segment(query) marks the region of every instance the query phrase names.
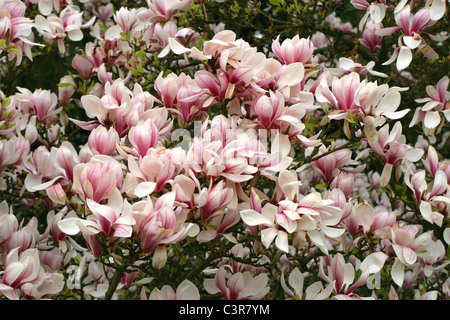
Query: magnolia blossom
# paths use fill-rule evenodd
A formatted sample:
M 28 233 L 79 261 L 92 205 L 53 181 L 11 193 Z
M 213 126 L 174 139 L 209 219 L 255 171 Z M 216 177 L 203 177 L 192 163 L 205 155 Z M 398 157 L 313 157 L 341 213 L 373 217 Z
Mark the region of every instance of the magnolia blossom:
M 328 298 L 332 292 L 335 281 L 333 281 L 324 288 L 322 282 L 318 281 L 310 285 L 306 289 L 303 293 L 304 281 L 304 275 L 300 272 L 298 268 L 294 268 L 290 273 L 288 279 L 289 286 L 295 290 L 293 292 L 286 284 L 283 270 L 281 277 L 281 284 L 284 290 L 292 299 L 299 300 L 323 300 Z
M 39 254 L 37 249 L 31 248 L 19 253 L 19 248 L 15 248 L 10 251 L 6 257 L 5 264 L 5 270 L 0 285 L 0 291 L 10 299 L 17 300 L 22 296 L 27 299 L 40 299 L 45 296 L 59 293 L 64 288 L 64 278 L 62 274 L 56 273 L 46 273 L 43 269 L 40 263 Z
M 448 156 L 449 81 L 437 52 L 444 52 L 448 33 L 440 29 L 447 5 L 445 0 L 409 1 L 362 0 L 334 1 L 332 14 L 320 5 L 289 3 L 285 9 L 287 24 L 300 8 L 303 23 L 316 22 L 320 30 L 311 35 L 292 34 L 292 27 L 270 36 L 274 20 L 268 20 L 267 29 L 255 31 L 247 42 L 212 14 L 211 9 L 241 17 L 241 12 L 220 9 L 224 1 L 152 0 L 134 3 L 132 8 L 121 7 L 117 1 L 0 0 L 0 51 L 2 55 L 0 107 L 0 299 L 128 299 L 157 300 L 206 298 L 234 300 L 285 299 L 445 299 L 450 297 L 450 281 L 446 279 L 449 261 L 445 250 L 450 241 L 450 161 Z M 22 61 L 23 55 L 39 64 L 44 53 L 58 50 L 65 64 L 48 73 L 42 88 L 27 77 L 33 70 L 42 71 L 47 67 Z M 245 9 L 273 17 L 279 8 L 275 3 L 262 9 L 250 1 Z M 361 21 L 342 21 L 343 6 L 361 11 Z M 423 53 L 423 66 L 406 71 L 415 55 Z M 379 70 L 375 62 L 377 53 L 392 55 Z M 414 129 L 404 130 L 405 120 Z M 33 42 L 38 38 L 50 47 Z M 428 65 L 430 73 L 420 75 Z M 414 116 L 406 118 L 414 107 Z M 432 78 L 435 83 L 421 82 Z
M 423 150 L 411 148 L 405 143 L 405 136 L 401 134 L 402 128 L 400 122 L 396 122 L 390 133 L 388 124 L 381 127 L 380 130 L 372 132 L 374 126 L 373 122 L 366 121 L 366 129 L 369 144 L 373 151 L 380 155 L 385 163 L 381 177 L 380 186 L 386 186 L 389 182 L 394 166 L 398 165 L 402 160 L 406 159 L 413 162 L 420 160 L 423 154 Z
M 398 30 L 402 30 L 405 34 L 399 37 L 399 45 L 390 59 L 382 64 L 387 65 L 396 61 L 397 69 L 400 71 L 408 67 L 412 60 L 413 52 L 416 49 L 421 49 L 426 48 L 423 53 L 428 57 L 436 57 L 438 56 L 432 48 L 426 44 L 425 40 L 420 35 L 423 31 L 424 28 L 434 25 L 437 21 L 432 20 L 430 16 L 430 7 L 421 8 L 416 14 L 411 14 L 411 7 L 408 5 L 397 12 L 396 11 L 395 20 L 398 26 L 394 27 L 379 29 L 376 34 L 383 36 L 389 35 Z
M 171 0 L 167 1 L 159 0 L 147 0 L 148 8 L 143 8 L 138 12 L 138 16 L 140 20 L 144 21 L 148 20 L 153 21 L 161 20 L 166 21 L 170 20 L 177 10 L 181 11 L 185 9 L 189 6 L 189 1 L 183 0 Z
M 57 15 L 52 14 L 46 17 L 46 18 L 38 14 L 35 19 L 36 28 L 40 34 L 42 34 L 47 41 L 52 42 L 56 41 L 60 55 L 64 54 L 66 50 L 64 43 L 65 38 L 67 37 L 72 41 L 80 41 L 83 37 L 83 33 L 81 29 L 90 27 L 94 23 L 95 17 L 86 23 L 83 24 L 82 15 L 84 14 L 71 6 L 67 6 Z
M 420 122 L 423 122 L 423 126 L 427 129 L 432 130 L 437 128 L 441 122 L 441 114 L 443 114 L 447 122 L 450 122 L 450 92 L 448 91 L 449 77 L 445 76 L 437 83 L 436 87 L 429 85 L 425 88 L 429 96 L 426 98 L 416 99 L 416 103 L 425 103 L 423 106 L 416 108 L 414 116 L 410 124 L 410 128 Z
M 85 235 L 92 235 L 100 233 L 106 236 L 111 236 L 121 238 L 127 238 L 131 236 L 135 222 L 134 218 L 126 212 L 122 213 L 123 203 L 120 196 L 119 198 L 116 194 L 117 201 L 116 199 L 117 204 L 102 205 L 90 199 L 87 199 L 87 205 L 92 214 L 85 220 L 78 218 L 74 212 L 70 213 L 58 222 L 58 228 L 67 235 L 73 235 L 77 234 L 81 231 Z
M 225 300 L 260 300 L 268 293 L 270 288 L 267 286 L 268 278 L 266 274 L 261 274 L 254 276 L 250 271 L 234 273 L 229 278 L 226 266 L 221 266 L 216 273 L 214 279 L 205 279 L 203 283 L 206 291 L 211 294 L 221 293 Z
M 73 169 L 73 190 L 83 199 L 88 198 L 98 202 L 109 197 L 116 189 L 120 189 L 122 187 L 123 179 L 123 174 L 121 164 L 111 158 L 102 155 L 98 155 L 91 158 L 90 162 L 77 164 Z
M 280 44 L 279 40 L 280 36 L 275 39 L 272 44 L 272 50 L 276 57 L 280 59 L 284 64 L 290 64 L 296 62 L 300 62 L 306 64 L 311 61 L 313 54 L 314 50 L 314 46 L 312 42 L 308 39 L 300 39 L 298 34 L 291 39 L 286 39 Z
M 189 280 L 183 280 L 179 285 L 176 290 L 172 289 L 169 285 L 165 285 L 160 289 L 156 288 L 149 294 L 148 300 L 196 300 L 200 300 L 200 296 L 198 288 Z M 147 297 L 144 289 L 142 289 L 140 299 L 143 300 L 147 300 Z
M 417 235 L 419 230 L 417 226 L 404 226 L 402 227 L 396 224 L 394 227 L 382 230 L 377 233 L 377 237 L 379 237 L 388 240 L 386 246 L 386 251 L 392 250 L 395 257 L 395 261 L 392 267 L 391 274 L 394 281 L 397 285 L 402 286 L 405 276 L 405 266 L 410 266 L 416 262 L 418 257 L 418 253 L 426 249 L 429 245 L 431 241 L 431 234 L 427 232 Z
M 359 74 L 353 72 L 340 78 L 335 77 L 332 82 L 332 90 L 330 90 L 326 78 L 321 78 L 317 87 L 315 93 L 316 99 L 321 103 L 331 104 L 334 109 L 327 115 L 331 119 L 342 119 L 348 117 L 350 112 L 356 113 L 358 111 L 358 107 L 355 102 L 355 94 L 358 90 L 361 84 Z
M 339 253 L 332 257 L 328 256 L 321 259 L 319 272 L 322 279 L 329 283 L 334 283 L 333 291 L 335 294 L 332 298 L 339 299 L 365 299 L 352 292 L 357 288 L 366 284 L 368 279 L 369 274 L 367 271 L 362 273 L 355 283 L 355 270 L 351 263 L 346 263 L 343 255 Z
M 35 46 L 42 46 L 39 44 L 34 42 L 34 35 L 32 31 L 33 25 L 33 20 L 24 16 L 25 14 L 26 6 L 22 1 L 16 0 L 9 1 L 0 1 L 0 39 L 6 42 L 0 46 L 0 53 L 6 50 L 9 60 L 16 60 L 15 64 L 18 66 L 22 61 L 23 55 L 26 55 L 32 61 L 32 55 L 31 48 Z

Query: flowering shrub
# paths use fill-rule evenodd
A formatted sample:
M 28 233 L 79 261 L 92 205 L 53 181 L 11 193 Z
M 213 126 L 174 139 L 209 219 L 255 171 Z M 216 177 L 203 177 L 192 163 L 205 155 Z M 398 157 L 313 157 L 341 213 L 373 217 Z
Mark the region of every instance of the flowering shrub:
M 0 0 L 1 115 L 0 126 L 0 299 L 268 299 L 449 299 L 450 189 L 448 5 L 446 0 L 411 1 L 251 0 L 160 0 L 134 1 L 72 0 Z

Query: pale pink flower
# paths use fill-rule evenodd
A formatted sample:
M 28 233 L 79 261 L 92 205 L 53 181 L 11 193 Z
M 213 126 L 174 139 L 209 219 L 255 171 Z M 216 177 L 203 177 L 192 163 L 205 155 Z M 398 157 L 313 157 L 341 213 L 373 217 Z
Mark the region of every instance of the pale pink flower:
M 396 257 L 391 270 L 391 275 L 394 281 L 398 285 L 402 287 L 405 275 L 405 266 L 411 266 L 418 260 L 418 253 L 428 248 L 431 243 L 431 232 L 426 232 L 419 234 L 419 230 L 417 226 L 414 225 L 401 227 L 397 225 L 387 230 L 377 233 L 377 237 L 387 240 L 386 246 L 386 250 L 392 250 Z
M 174 13 L 178 10 L 182 11 L 183 10 L 190 6 L 190 1 L 186 0 L 147 0 L 148 8 L 143 8 L 139 10 L 137 15 L 140 21 L 148 21 L 154 22 L 159 20 L 166 21 L 170 20 L 176 13 Z
M 322 257 L 320 260 L 319 273 L 320 277 L 328 283 L 334 283 L 333 298 L 338 299 L 344 299 L 348 298 L 357 299 L 362 299 L 352 291 L 366 284 L 368 280 L 369 274 L 367 271 L 362 273 L 355 283 L 355 269 L 351 263 L 346 263 L 342 253 L 338 253 L 332 257 L 330 256 Z
M 313 169 L 320 175 L 324 182 L 329 182 L 340 173 L 340 169 L 345 166 L 353 163 L 351 156 L 351 150 L 347 149 L 343 149 L 331 153 L 327 155 L 323 156 L 317 160 L 311 162 L 310 165 L 312 169 Z M 316 156 L 319 156 L 327 152 L 326 148 L 322 146 Z
M 118 79 L 111 83 L 107 82 L 105 85 L 104 94 L 101 98 L 95 95 L 89 94 L 81 97 L 81 104 L 89 118 L 96 118 L 96 120 L 85 122 L 74 119 L 71 119 L 74 123 L 87 130 L 91 130 L 100 124 L 108 128 L 112 126 L 114 127 L 121 137 L 126 134 L 129 128 L 128 124 L 124 121 L 125 115 L 129 113 L 131 107 L 132 91 L 125 86 L 123 79 Z
M 0 172 L 1 172 L 9 165 L 16 163 L 19 159 L 21 155 L 21 150 L 16 150 L 15 144 L 13 140 L 7 140 L 3 139 L 1 140 L 0 141 Z
M 261 242 L 267 249 L 275 239 L 276 247 L 285 252 L 289 252 L 288 233 L 284 228 L 280 228 L 277 223 L 276 218 L 278 211 L 278 207 L 272 204 L 268 203 L 263 207 L 262 206 L 261 212 L 256 211 L 252 209 L 246 209 L 240 211 L 241 218 L 245 224 L 251 227 L 262 226 L 261 235 Z
M 274 121 L 281 117 L 285 107 L 285 101 L 283 96 L 278 92 L 274 92 L 270 91 L 268 96 L 264 94 L 257 97 L 253 103 L 253 109 L 258 121 L 259 121 L 264 128 L 270 128 L 273 122 Z
M 341 171 L 332 181 L 330 186 L 333 188 L 337 188 L 341 190 L 347 199 L 350 196 L 353 191 L 355 183 L 354 175 L 352 173 L 348 173 L 344 172 Z
M 15 96 L 17 103 L 22 113 L 26 114 L 28 113 L 36 115 L 38 121 L 42 121 L 47 124 L 51 123 L 54 117 L 55 117 L 61 112 L 62 108 L 56 108 L 59 106 L 57 105 L 58 99 L 56 94 L 48 90 L 37 89 L 33 92 L 26 88 L 18 88 L 18 92 Z
M 0 245 L 4 243 L 9 240 L 13 233 L 17 230 L 18 226 L 18 222 L 16 217 L 13 213 L 7 202 L 5 200 L 0 203 Z
M 220 292 L 225 300 L 260 300 L 268 293 L 270 288 L 267 286 L 268 282 L 268 277 L 264 272 L 255 276 L 249 271 L 233 273 L 232 275 L 228 277 L 228 273 L 225 266 L 221 266 L 217 271 L 214 279 L 204 279 L 204 286 L 206 291 L 211 294 L 216 294 Z
M 99 127 L 93 129 L 89 135 L 88 140 L 88 147 L 92 150 L 93 154 L 100 154 L 110 156 L 116 151 L 116 147 L 119 143 L 119 136 L 116 130 L 113 128 L 106 129 L 106 128 L 102 126 L 97 126 Z
M 409 126 L 412 127 L 421 121 L 426 129 L 435 130 L 442 122 L 441 115 L 443 115 L 446 121 L 450 123 L 450 93 L 448 90 L 449 80 L 449 76 L 445 76 L 441 79 L 440 79 L 436 86 L 427 85 L 426 90 L 429 97 L 426 98 L 416 99 L 416 103 L 425 103 L 423 106 L 416 108 L 414 116 Z
M 110 199 L 107 205 L 100 204 L 90 199 L 86 200 L 87 206 L 92 214 L 85 219 L 78 218 L 73 212 L 68 214 L 62 219 L 57 222 L 58 228 L 67 235 L 75 235 L 80 232 L 87 237 L 99 234 L 109 237 L 110 236 L 118 238 L 128 238 L 132 236 L 133 228 L 135 221 L 129 212 L 125 211 L 123 213 L 123 199 L 116 193 Z
M 46 273 L 43 269 L 40 262 L 38 250 L 34 248 L 28 249 L 19 254 L 19 248 L 11 249 L 6 257 L 5 264 L 5 269 L 0 286 L 0 290 L 8 299 L 17 300 L 22 296 L 26 299 L 40 299 L 44 296 L 58 293 L 64 288 L 64 278 L 62 274 L 56 273 Z
M 377 131 L 375 129 L 374 133 L 368 132 L 373 125 L 368 122 L 365 122 L 365 130 L 367 130 L 368 142 L 374 152 L 381 156 L 385 164 L 381 176 L 380 185 L 383 187 L 389 183 L 394 166 L 398 165 L 405 159 L 414 162 L 420 160 L 424 152 L 420 149 L 416 149 L 406 144 L 406 137 L 402 133 L 402 127 L 400 122 L 396 122 L 389 133 L 389 124 L 385 125 Z M 367 121 L 371 117 L 366 117 Z
M 148 300 L 196 300 L 200 300 L 200 296 L 198 288 L 189 280 L 183 280 L 179 285 L 176 290 L 172 289 L 169 285 L 165 285 L 160 289 L 156 288 L 149 294 Z M 147 298 L 144 287 L 141 292 L 140 299 L 143 300 L 147 300 Z
M 319 84 L 315 91 L 315 95 L 318 102 L 330 104 L 333 108 L 327 116 L 331 119 L 341 119 L 349 117 L 349 112 L 357 113 L 359 107 L 355 104 L 355 94 L 361 86 L 360 77 L 356 72 L 352 72 L 349 74 L 345 75 L 340 78 L 335 77 L 332 81 L 332 90 L 330 90 L 325 76 L 318 80 Z
M 148 154 L 138 159 L 131 157 L 128 158 L 130 171 L 136 179 L 136 184 L 134 187 L 134 194 L 139 197 L 145 197 L 154 192 L 158 192 L 162 191 L 166 184 L 170 182 L 177 175 L 182 171 L 182 162 L 185 156 L 184 151 L 180 148 L 176 148 L 172 150 L 167 150 L 164 152 L 159 152 L 150 148 Z
M 73 190 L 83 199 L 91 199 L 98 202 L 109 197 L 113 193 L 116 188 L 120 189 L 122 187 L 123 177 L 122 165 L 111 157 L 100 155 L 93 156 L 89 162 L 77 164 L 73 169 Z
M 272 50 L 274 54 L 281 62 L 285 64 L 289 64 L 297 62 L 301 62 L 302 64 L 306 64 L 311 61 L 314 51 L 314 46 L 312 42 L 308 39 L 300 39 L 299 35 L 295 35 L 292 39 L 286 39 L 280 44 L 279 40 L 280 36 L 275 39 L 272 44 Z
M 83 33 L 81 29 L 90 27 L 94 23 L 95 17 L 94 17 L 89 21 L 83 24 L 83 13 L 78 11 L 75 7 L 67 6 L 57 15 L 52 14 L 46 17 L 46 18 L 38 14 L 35 19 L 35 26 L 39 33 L 43 35 L 46 40 L 51 43 L 56 41 L 60 55 L 64 54 L 66 49 L 64 41 L 67 36 L 72 41 L 79 41 L 83 39 Z
M 105 39 L 111 41 L 116 40 L 121 38 L 121 34 L 123 33 L 127 34 L 142 30 L 143 26 L 138 19 L 137 14 L 139 10 L 134 8 L 130 9 L 122 7 L 113 14 L 114 20 L 116 24 L 112 26 L 106 31 L 105 35 Z
M 40 146 L 35 150 L 34 150 L 26 163 L 24 163 L 24 168 L 28 173 L 25 179 L 24 184 L 28 191 L 33 192 L 40 190 L 44 190 L 54 184 L 58 180 L 65 177 L 64 169 L 60 168 L 52 154 L 45 146 Z M 65 148 L 64 142 L 61 149 Z M 68 177 L 72 172 L 67 172 Z M 65 142 L 69 145 L 71 143 Z M 68 168 L 66 165 L 64 168 Z
M 56 183 L 46 189 L 47 196 L 55 203 L 60 204 L 65 204 L 67 200 L 67 195 L 60 183 Z
M 222 215 L 225 211 L 225 209 L 230 203 L 234 197 L 234 193 L 233 189 L 226 187 L 224 181 L 220 181 L 210 188 L 202 191 L 199 197 L 198 205 L 201 209 L 201 217 L 204 221 L 208 221 L 218 215 Z
M 56 214 L 54 210 L 50 211 L 47 216 L 47 223 L 50 229 L 50 233 L 53 240 L 57 242 L 62 241 L 66 238 L 66 234 L 59 228 L 58 224 L 66 213 L 67 211 L 67 206 Z
M 361 44 L 372 52 L 374 53 L 378 51 L 381 46 L 382 42 L 382 37 L 377 34 L 376 31 L 377 30 L 383 26 L 381 24 L 377 25 L 372 22 L 367 22 L 364 29 L 362 39 L 360 39 Z
M 425 56 L 437 58 L 438 56 L 436 52 L 431 47 L 427 45 L 425 41 L 420 34 L 424 32 L 422 30 L 433 25 L 437 22 L 430 18 L 430 7 L 425 7 L 412 14 L 410 5 L 407 5 L 401 9 L 397 10 L 396 9 L 395 20 L 398 26 L 378 29 L 376 33 L 381 36 L 391 35 L 393 33 L 398 30 L 402 30 L 403 34 L 399 38 L 399 47 L 396 48 L 391 58 L 382 64 L 384 65 L 388 65 L 396 61 L 396 68 L 400 71 L 408 67 L 412 60 L 414 50 L 419 49 L 425 49 L 427 50 L 422 50 Z
M 32 31 L 33 25 L 33 21 L 26 17 L 24 17 L 26 6 L 22 1 L 16 0 L 12 0 L 8 1 L 4 1 L 0 2 L 0 39 L 6 40 L 6 46 L 0 47 L 0 52 L 7 51 L 9 61 L 16 59 L 15 65 L 17 66 L 21 63 L 24 53 L 31 61 L 32 59 L 31 47 L 41 44 L 34 43 L 34 35 Z
M 304 284 L 304 279 L 305 277 L 296 266 L 290 273 L 288 279 L 288 283 L 291 288 L 287 286 L 284 276 L 284 270 L 282 271 L 281 278 L 281 285 L 283 289 L 289 297 L 288 299 L 301 300 L 323 300 L 329 298 L 334 286 L 334 281 L 330 282 L 325 289 L 321 281 L 314 282 L 313 284 L 309 285 L 307 289 L 303 292 Z
M 336 213 L 341 210 L 329 208 L 333 201 L 323 199 L 319 193 L 313 192 L 299 199 L 298 203 L 288 200 L 281 200 L 277 206 L 267 202 L 260 212 L 253 209 L 245 209 L 240 211 L 241 218 L 247 226 L 261 226 L 261 242 L 267 249 L 275 239 L 275 246 L 284 252 L 289 252 L 289 246 L 288 235 L 300 230 L 307 231 L 315 241 L 318 246 L 322 246 L 320 235 L 311 232 L 316 231 L 320 233 L 317 226 L 319 223 L 321 231 L 331 234 L 336 233 L 342 233 L 342 231 L 327 227 L 327 223 L 336 224 L 342 216 Z M 332 220 L 327 216 L 328 209 L 334 212 Z M 323 222 L 317 223 L 314 218 L 320 216 Z
M 72 96 L 75 91 L 76 86 L 72 76 L 68 75 L 64 76 L 60 79 L 60 85 L 58 88 L 58 97 L 59 103 L 68 105 L 70 101 Z
M 163 102 L 164 106 L 168 107 L 172 107 L 176 100 L 177 95 L 179 86 L 178 85 L 178 77 L 175 73 L 171 73 L 167 76 L 164 79 L 161 72 L 155 81 L 155 88 L 161 97 Z
M 404 109 L 398 112 L 397 110 L 401 102 L 401 96 L 400 91 L 404 91 L 406 89 L 395 87 L 389 88 L 387 84 L 379 85 L 374 82 L 368 82 L 361 85 L 355 94 L 355 101 L 358 106 L 360 106 L 360 110 L 364 116 L 372 116 L 375 118 L 382 116 L 391 119 L 402 119 L 411 109 Z
M 146 208 L 146 212 L 136 219 L 136 226 L 141 247 L 144 252 L 153 252 L 153 266 L 159 269 L 165 265 L 167 258 L 166 246 L 172 243 L 176 243 L 185 239 L 189 235 L 193 236 L 198 232 L 195 224 L 191 223 L 186 223 L 187 211 L 177 209 L 174 210 L 175 192 L 169 192 L 158 198 L 153 208 L 151 207 Z
M 77 70 L 81 77 L 86 80 L 89 80 L 93 75 L 94 74 L 93 69 L 94 68 L 91 62 L 85 57 L 81 55 L 77 54 L 73 57 L 72 62 L 72 67 Z
M 157 128 L 151 119 L 147 119 L 146 121 L 141 121 L 135 126 L 131 128 L 128 134 L 128 138 L 131 144 L 137 151 L 137 155 L 144 157 L 148 152 L 150 148 L 155 148 L 159 140 L 159 132 Z
M 59 12 L 61 8 L 61 3 L 63 3 L 67 1 L 55 0 L 29 0 L 31 3 L 38 4 L 38 8 L 40 13 L 45 16 L 47 16 L 54 10 L 57 12 Z M 71 2 L 71 0 L 70 0 L 66 2 Z

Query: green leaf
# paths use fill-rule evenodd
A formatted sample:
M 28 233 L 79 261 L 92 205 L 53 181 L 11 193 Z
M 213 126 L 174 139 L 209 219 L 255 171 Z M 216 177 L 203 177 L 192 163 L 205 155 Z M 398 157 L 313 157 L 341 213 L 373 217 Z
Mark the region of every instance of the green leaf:
M 5 108 L 11 103 L 11 97 L 7 97 L 3 99 L 2 103 L 2 107 Z
M 75 87 L 75 85 L 71 83 L 60 83 L 56 85 L 59 87 Z

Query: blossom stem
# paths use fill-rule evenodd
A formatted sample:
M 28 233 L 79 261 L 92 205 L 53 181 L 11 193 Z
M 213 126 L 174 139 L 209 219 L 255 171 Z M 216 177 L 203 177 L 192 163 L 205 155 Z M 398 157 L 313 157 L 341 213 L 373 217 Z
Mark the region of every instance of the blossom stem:
M 120 281 L 124 274 L 126 267 L 125 265 L 120 267 L 115 271 L 113 278 L 112 278 L 107 291 L 105 295 L 105 300 L 111 300 L 112 297 Z

